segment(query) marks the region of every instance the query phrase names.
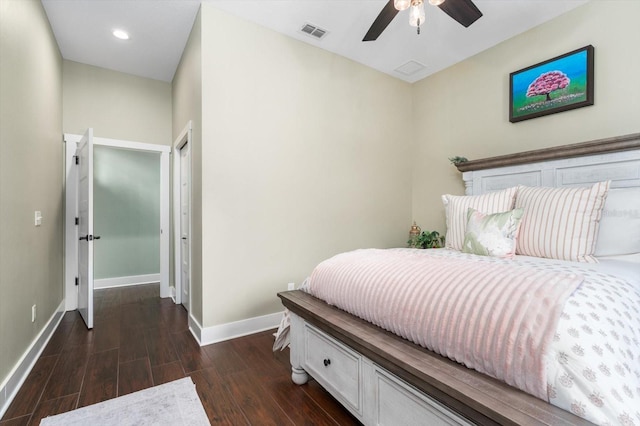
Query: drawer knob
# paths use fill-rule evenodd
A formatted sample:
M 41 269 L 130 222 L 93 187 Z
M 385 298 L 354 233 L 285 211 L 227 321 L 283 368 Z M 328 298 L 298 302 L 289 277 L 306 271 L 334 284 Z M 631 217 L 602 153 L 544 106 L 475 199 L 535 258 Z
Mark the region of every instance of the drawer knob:
M 328 358 L 327 358 L 323 360 L 324 366 L 327 367 L 331 364 L 331 360 Z

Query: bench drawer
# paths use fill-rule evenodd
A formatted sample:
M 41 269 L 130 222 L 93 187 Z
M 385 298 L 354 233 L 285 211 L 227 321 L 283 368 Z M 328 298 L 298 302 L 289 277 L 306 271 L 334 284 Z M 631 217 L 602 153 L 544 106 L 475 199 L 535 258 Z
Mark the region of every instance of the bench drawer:
M 453 413 L 438 402 L 416 390 L 380 368 L 376 367 L 374 372 L 375 418 L 373 424 L 381 426 L 409 426 L 424 425 L 435 426 L 470 425 L 469 422 Z
M 305 352 L 304 359 L 305 369 L 326 389 L 338 399 L 352 407 L 356 412 L 361 413 L 362 405 L 362 356 L 306 323 L 305 328 Z

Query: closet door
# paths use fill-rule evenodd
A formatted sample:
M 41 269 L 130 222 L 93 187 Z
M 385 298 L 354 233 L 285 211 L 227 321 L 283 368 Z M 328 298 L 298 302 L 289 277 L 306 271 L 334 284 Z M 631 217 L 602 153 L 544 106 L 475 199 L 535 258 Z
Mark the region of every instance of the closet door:
M 180 150 L 180 234 L 181 238 L 180 245 L 180 261 L 181 289 L 182 293 L 181 298 L 182 303 L 189 312 L 190 308 L 190 245 L 191 187 L 191 161 L 190 144 L 186 143 Z

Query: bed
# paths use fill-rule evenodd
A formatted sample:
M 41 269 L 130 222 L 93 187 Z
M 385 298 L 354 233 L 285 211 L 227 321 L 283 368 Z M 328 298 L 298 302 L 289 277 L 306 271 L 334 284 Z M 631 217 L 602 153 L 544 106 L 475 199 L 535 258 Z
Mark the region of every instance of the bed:
M 546 243 L 543 224 L 535 227 L 540 242 L 517 250 L 534 256 L 497 257 L 460 253 L 460 247 L 443 250 L 415 250 L 359 251 L 341 254 L 320 264 L 312 274 L 310 288 L 278 294 L 289 313 L 292 380 L 303 385 L 311 375 L 364 424 L 592 424 L 640 424 L 640 259 L 634 254 L 640 213 L 640 155 L 640 134 L 614 138 L 468 162 L 458 166 L 463 173 L 467 196 L 496 197 L 520 184 L 521 201 L 514 195 L 516 204 L 539 199 L 547 187 L 582 195 L 588 186 L 603 203 L 593 221 L 605 227 L 624 219 L 626 229 L 609 228 L 598 236 L 585 230 L 587 253 L 578 248 Z M 493 330 L 505 324 L 522 324 L 529 334 L 519 342 L 517 338 L 503 339 L 514 347 L 496 352 L 498 333 L 479 339 L 472 318 L 484 324 L 493 316 L 496 323 L 488 328 Z M 412 276 L 433 273 L 432 267 L 456 272 L 433 281 L 452 282 L 440 288 L 411 283 Z M 492 306 L 506 306 L 504 298 L 524 307 L 511 313 L 517 318 L 478 314 L 480 304 L 488 312 L 499 312 Z M 387 274 L 400 262 L 409 262 L 411 273 L 398 280 Z M 525 304 L 535 292 L 511 293 L 523 289 L 515 277 L 525 277 L 528 288 L 536 288 L 541 300 Z M 617 360 L 583 365 L 581 359 L 609 354 Z M 476 303 L 485 294 L 481 286 L 496 287 L 496 296 L 488 302 Z M 473 199 L 452 197 L 447 205 L 448 227 L 455 229 L 449 217 L 455 201 Z M 519 230 L 532 229 L 534 214 L 527 214 L 528 225 L 521 224 Z M 453 312 L 468 310 L 464 320 L 456 322 Z M 546 348 L 537 358 L 529 348 L 537 345 Z M 538 305 L 555 305 L 555 310 L 537 312 Z M 409 328 L 410 323 L 429 324 L 426 330 Z M 569 393 L 583 388 L 586 401 Z M 388 289 L 394 285 L 405 292 L 398 296 Z M 475 339 L 468 349 L 456 342 Z M 391 316 L 391 310 L 406 314 L 399 319 Z M 499 288 L 493 283 L 502 282 L 512 287 Z M 415 310 L 433 302 L 426 312 Z M 447 291 L 454 295 L 449 299 L 440 298 Z M 374 276 L 382 276 L 382 283 L 375 284 Z M 534 372 L 533 378 L 524 377 L 526 372 Z M 592 297 L 586 293 L 605 291 Z M 549 217 L 548 209 L 540 217 Z

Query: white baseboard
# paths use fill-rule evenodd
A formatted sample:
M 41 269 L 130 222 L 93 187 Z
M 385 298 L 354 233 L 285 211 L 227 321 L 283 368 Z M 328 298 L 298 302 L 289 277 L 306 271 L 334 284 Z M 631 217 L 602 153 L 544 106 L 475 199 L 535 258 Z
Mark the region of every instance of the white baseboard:
M 150 274 L 133 276 L 129 276 L 110 278 L 98 279 L 94 280 L 94 289 L 112 288 L 117 287 L 130 286 L 144 284 L 155 283 L 160 282 L 160 273 L 156 274 Z
M 0 386 L 0 419 L 3 416 L 38 359 L 43 350 L 61 321 L 65 311 L 65 301 L 63 300 L 41 331 L 24 353 L 19 361 Z
M 223 341 L 256 333 L 278 327 L 282 318 L 283 312 L 279 312 L 262 316 L 250 318 L 243 320 L 203 328 L 191 314 L 189 316 L 189 328 L 201 347 L 207 345 Z

